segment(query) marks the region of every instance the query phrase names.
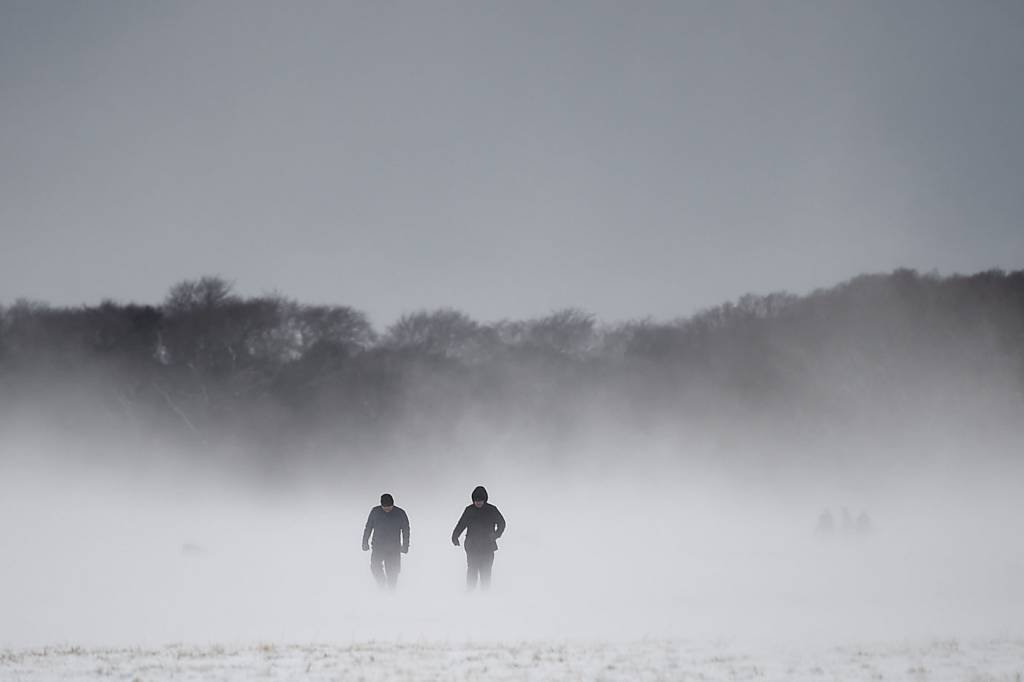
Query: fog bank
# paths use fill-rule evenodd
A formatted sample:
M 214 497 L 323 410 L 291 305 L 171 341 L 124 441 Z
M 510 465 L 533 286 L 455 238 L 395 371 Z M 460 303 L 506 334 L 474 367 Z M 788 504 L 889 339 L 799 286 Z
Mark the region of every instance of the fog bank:
M 427 478 L 409 474 L 399 462 L 372 472 L 331 472 L 286 486 L 262 486 L 220 471 L 168 466 L 114 472 L 47 464 L 46 457 L 16 458 L 7 453 L 0 475 L 0 533 L 5 539 L 0 586 L 0 647 L 64 643 L 89 646 L 318 641 L 672 637 L 827 642 L 929 636 L 1005 635 L 1024 632 L 1021 617 L 1024 513 L 1015 488 L 1019 469 L 889 471 L 840 481 L 793 469 L 754 478 L 706 465 L 645 467 L 640 459 L 631 473 L 502 466 L 494 460 L 478 467 L 444 468 Z M 465 555 L 448 538 L 473 486 L 484 483 L 509 523 L 495 562 L 493 590 L 486 594 L 464 592 Z M 367 513 L 384 491 L 392 492 L 411 519 L 412 545 L 395 594 L 378 592 L 358 543 Z M 843 506 L 853 519 L 863 511 L 870 517 L 870 531 L 844 527 Z M 835 522 L 831 533 L 819 528 L 821 513 L 829 507 Z

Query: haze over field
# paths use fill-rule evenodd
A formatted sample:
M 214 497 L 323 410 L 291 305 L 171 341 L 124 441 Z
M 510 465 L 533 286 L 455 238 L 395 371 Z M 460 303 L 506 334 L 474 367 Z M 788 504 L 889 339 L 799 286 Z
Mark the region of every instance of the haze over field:
M 1024 589 L 1024 228 L 1024 5 L 1018 2 L 788 0 L 338 3 L 235 0 L 140 3 L 0 0 L 0 679 L 338 677 L 468 679 L 606 679 L 894 677 L 1021 680 Z M 489 593 L 466 593 L 466 555 L 449 537 L 475 486 L 484 485 L 507 520 Z M 367 514 L 387 491 L 410 516 L 413 538 L 395 594 L 378 592 L 359 541 Z
M 192 307 L 112 305 L 72 310 L 14 306 L 3 317 L 5 433 L 2 441 L 4 570 L 1 641 L 8 647 L 64 642 L 86 645 L 393 639 L 688 638 L 829 643 L 915 637 L 999 637 L 1021 633 L 1022 505 L 1019 497 L 1021 414 L 1021 272 L 944 279 L 904 272 L 861 278 L 807 297 L 751 296 L 676 322 L 602 326 L 580 311 L 529 321 L 479 324 L 446 310 L 409 316 L 382 333 L 367 329 L 364 345 L 287 337 L 311 309 L 276 299 L 198 298 Z M 471 489 L 483 482 L 510 524 L 497 555 L 494 590 L 485 596 L 464 593 L 464 554 L 447 540 Z M 368 510 L 386 490 L 411 516 L 413 541 L 396 595 L 378 595 L 357 542 Z
M 825 482 L 790 471 L 756 482 L 682 464 L 632 476 L 491 466 L 447 472 L 446 483 L 424 483 L 402 473 L 335 476 L 314 486 L 255 492 L 229 477 L 151 471 L 136 475 L 68 469 L 46 472 L 5 467 L 3 498 L 4 565 L 2 638 L 5 646 L 215 643 L 452 639 L 499 640 L 545 638 L 727 637 L 741 641 L 878 641 L 895 638 L 996 636 L 1020 633 L 1021 505 L 1015 491 L 1019 468 L 968 477 L 950 472 L 871 472 L 876 481 Z M 497 556 L 494 589 L 487 595 L 464 594 L 464 554 L 447 540 L 471 487 L 484 480 L 510 524 Z M 412 519 L 413 539 L 397 594 L 378 594 L 357 543 L 364 518 L 380 490 L 392 490 Z M 871 513 L 872 532 L 843 531 L 839 514 L 843 505 Z M 815 534 L 818 513 L 828 505 L 838 517 L 834 534 Z

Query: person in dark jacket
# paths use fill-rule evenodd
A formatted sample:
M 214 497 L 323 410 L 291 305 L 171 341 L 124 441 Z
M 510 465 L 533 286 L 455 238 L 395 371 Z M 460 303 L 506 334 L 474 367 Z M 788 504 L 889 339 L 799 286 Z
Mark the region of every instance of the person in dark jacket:
M 481 485 L 473 490 L 471 497 L 473 503 L 466 507 L 452 533 L 452 541 L 455 546 L 460 546 L 459 536 L 465 531 L 465 549 L 467 557 L 467 587 L 471 590 L 476 587 L 478 580 L 483 590 L 489 587 L 495 552 L 498 548 L 496 540 L 502 536 L 506 527 L 506 522 L 498 508 L 487 502 L 488 496 L 486 489 Z
M 372 537 L 372 549 L 370 563 L 371 571 L 380 587 L 394 589 L 401 569 L 401 554 L 408 553 L 410 538 L 410 526 L 406 511 L 395 506 L 393 496 L 386 493 L 380 497 L 381 504 L 371 509 L 364 530 L 362 544 L 363 551 L 370 551 Z

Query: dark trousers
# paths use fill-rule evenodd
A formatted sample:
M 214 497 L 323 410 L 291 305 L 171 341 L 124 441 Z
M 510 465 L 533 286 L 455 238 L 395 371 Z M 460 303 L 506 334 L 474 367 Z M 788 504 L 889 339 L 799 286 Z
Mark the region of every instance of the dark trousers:
M 396 587 L 398 578 L 401 568 L 401 554 L 399 548 L 382 548 L 374 547 L 371 552 L 370 565 L 371 570 L 380 588 L 388 587 L 392 589 Z
M 467 550 L 467 589 L 475 589 L 478 579 L 481 587 L 486 590 L 490 584 L 491 575 L 495 552 L 492 550 L 476 550 L 472 551 Z

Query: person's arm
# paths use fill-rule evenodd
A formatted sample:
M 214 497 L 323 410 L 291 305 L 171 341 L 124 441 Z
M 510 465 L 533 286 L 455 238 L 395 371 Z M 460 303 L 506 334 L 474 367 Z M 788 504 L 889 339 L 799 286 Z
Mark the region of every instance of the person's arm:
M 495 506 L 496 522 L 496 530 L 494 535 L 495 539 L 500 538 L 503 534 L 505 530 L 506 526 L 506 522 L 503 516 L 499 510 Z
M 364 530 L 362 542 L 362 547 L 363 551 L 368 551 L 370 547 L 369 542 L 374 524 L 374 510 L 371 509 L 369 516 L 368 516 Z
M 410 526 L 408 516 L 403 509 L 403 519 L 401 528 L 402 538 L 402 542 L 401 553 L 408 553 L 410 541 Z
M 460 518 L 453 531 L 451 539 L 453 544 L 456 546 L 460 546 L 459 537 L 463 531 L 465 531 L 468 525 L 467 515 L 469 510 L 465 510 Z

